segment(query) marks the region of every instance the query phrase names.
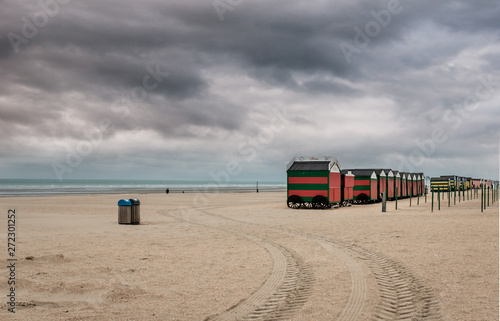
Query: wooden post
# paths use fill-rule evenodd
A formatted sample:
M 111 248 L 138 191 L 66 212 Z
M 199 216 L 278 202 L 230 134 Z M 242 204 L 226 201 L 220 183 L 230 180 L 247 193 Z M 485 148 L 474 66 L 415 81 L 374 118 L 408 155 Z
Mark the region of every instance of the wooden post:
M 411 201 L 412 197 L 413 185 L 410 187 L 410 194 L 409 192 L 410 196 L 410 200 L 409 205 L 411 208 Z
M 455 184 L 454 191 L 454 205 L 456 205 L 456 186 Z
M 439 188 L 437 194 L 438 192 L 438 198 L 437 196 L 438 200 L 438 210 L 440 210 L 440 199 L 441 201 L 440 196 L 440 189 Z
M 490 202 L 490 194 L 489 192 L 490 188 L 491 187 L 487 186 L 487 205 L 489 208 Z
M 431 190 L 431 212 L 433 212 L 434 200 L 434 192 L 435 191 Z
M 398 188 L 396 187 L 395 187 L 395 209 L 397 210 L 398 192 Z
M 450 207 L 451 198 L 450 193 L 450 189 L 448 189 L 448 207 Z
M 481 185 L 481 212 L 483 212 L 483 195 L 482 191 L 483 187 Z
M 387 192 L 386 189 L 383 193 L 382 202 L 382 212 L 386 212 L 386 204 Z
M 259 193 L 258 184 L 258 180 L 256 183 L 256 193 Z
M 486 185 L 484 185 L 483 198 L 484 198 L 483 205 L 484 210 L 488 209 L 487 208 L 486 203 Z

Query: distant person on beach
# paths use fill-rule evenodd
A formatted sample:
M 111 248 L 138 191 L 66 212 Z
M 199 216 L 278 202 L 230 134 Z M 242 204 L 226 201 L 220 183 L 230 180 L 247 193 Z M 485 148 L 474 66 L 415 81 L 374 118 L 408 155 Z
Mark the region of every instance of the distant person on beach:
M 169 194 L 169 189 L 167 187 L 166 192 L 166 194 Z

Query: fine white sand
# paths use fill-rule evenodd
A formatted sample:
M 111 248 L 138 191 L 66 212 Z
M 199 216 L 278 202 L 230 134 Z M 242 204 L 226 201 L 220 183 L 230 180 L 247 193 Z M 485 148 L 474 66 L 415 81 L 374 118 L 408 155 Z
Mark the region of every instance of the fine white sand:
M 469 200 L 448 208 L 446 200 L 431 213 L 430 200 L 416 199 L 398 201 L 398 211 L 390 201 L 387 213 L 381 213 L 381 203 L 328 210 L 295 210 L 285 207 L 285 192 L 260 193 L 105 195 L 1 198 L 0 235 L 4 245 L 2 252 L 4 267 L 0 268 L 1 320 L 205 320 L 234 320 L 247 317 L 282 320 L 401 320 L 407 317 L 419 320 L 499 320 L 499 220 L 498 202 L 481 214 L 479 200 Z M 16 254 L 16 314 L 7 312 L 8 277 L 7 260 L 7 211 L 10 207 L 17 209 Z M 117 204 L 119 198 L 139 197 L 141 204 L 141 225 L 118 225 Z

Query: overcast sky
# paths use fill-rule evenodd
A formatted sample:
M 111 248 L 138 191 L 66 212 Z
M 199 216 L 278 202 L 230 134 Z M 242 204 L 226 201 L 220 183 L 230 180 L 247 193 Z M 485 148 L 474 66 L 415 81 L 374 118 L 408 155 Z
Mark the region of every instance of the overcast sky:
M 14 1 L 0 0 L 0 160 L 0 178 L 61 178 L 213 179 L 250 180 L 284 180 L 286 165 L 293 156 L 336 156 L 342 168 L 365 167 L 419 171 L 431 176 L 448 174 L 499 179 L 500 72 L 500 4 L 497 0 L 459 1 L 273 1 L 268 0 L 140 1 L 74 1 L 64 0 Z

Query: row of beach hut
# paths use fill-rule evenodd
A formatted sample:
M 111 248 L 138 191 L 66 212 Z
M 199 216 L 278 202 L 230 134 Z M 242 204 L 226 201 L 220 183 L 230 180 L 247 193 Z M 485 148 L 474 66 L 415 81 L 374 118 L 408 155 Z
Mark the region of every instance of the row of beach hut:
M 469 177 L 463 177 L 455 175 L 446 175 L 438 177 L 432 177 L 430 184 L 431 191 L 437 192 L 450 191 L 460 191 L 472 189 L 477 188 L 484 186 L 492 188 L 491 187 L 498 182 L 487 179 L 481 179 Z
M 287 205 L 292 208 L 308 207 L 315 208 L 325 208 L 334 205 L 344 206 L 354 203 L 366 203 L 382 201 L 382 194 L 386 191 L 386 197 L 390 200 L 426 194 L 424 173 L 416 173 L 402 172 L 390 169 L 341 169 L 339 162 L 335 157 L 300 157 L 291 159 L 287 166 Z

